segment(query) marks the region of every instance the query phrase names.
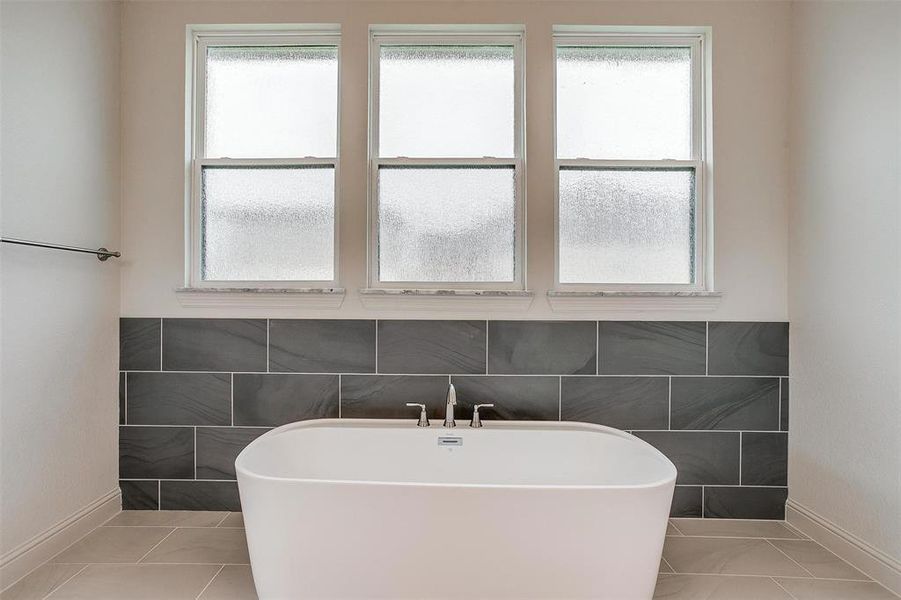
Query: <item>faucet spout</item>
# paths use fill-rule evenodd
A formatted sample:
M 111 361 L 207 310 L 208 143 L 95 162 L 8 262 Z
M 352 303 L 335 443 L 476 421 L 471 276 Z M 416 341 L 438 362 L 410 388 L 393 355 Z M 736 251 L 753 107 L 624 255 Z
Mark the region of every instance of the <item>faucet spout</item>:
M 455 388 L 453 384 L 449 384 L 446 399 L 446 414 L 444 422 L 444 427 L 451 428 L 456 426 L 454 415 L 454 406 L 457 404 Z

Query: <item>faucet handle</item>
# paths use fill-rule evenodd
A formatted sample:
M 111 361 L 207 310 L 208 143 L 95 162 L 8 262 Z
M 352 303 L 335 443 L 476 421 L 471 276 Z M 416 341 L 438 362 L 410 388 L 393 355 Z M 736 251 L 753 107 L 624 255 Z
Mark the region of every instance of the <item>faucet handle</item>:
M 414 403 L 406 403 L 406 406 L 411 407 L 420 407 L 420 413 L 419 420 L 417 424 L 418 427 L 428 427 L 430 424 L 427 415 L 426 408 L 426 404 Z
M 473 416 L 469 427 L 478 428 L 482 427 L 481 416 L 480 418 L 479 409 L 482 408 L 493 408 L 495 404 L 491 403 L 484 404 L 478 404 L 473 407 Z

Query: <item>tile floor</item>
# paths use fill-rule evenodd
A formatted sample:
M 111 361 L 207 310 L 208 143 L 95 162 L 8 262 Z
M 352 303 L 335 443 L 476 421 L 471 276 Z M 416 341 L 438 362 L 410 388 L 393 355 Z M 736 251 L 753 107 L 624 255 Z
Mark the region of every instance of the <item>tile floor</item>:
M 177 600 L 181 599 L 234 600 L 255 598 L 244 534 L 241 513 L 169 511 L 125 511 L 106 523 L 0 594 L 0 600 L 44 599 Z M 780 522 L 682 519 L 671 519 L 654 599 L 681 600 L 898 600 L 896 596 L 813 541 Z

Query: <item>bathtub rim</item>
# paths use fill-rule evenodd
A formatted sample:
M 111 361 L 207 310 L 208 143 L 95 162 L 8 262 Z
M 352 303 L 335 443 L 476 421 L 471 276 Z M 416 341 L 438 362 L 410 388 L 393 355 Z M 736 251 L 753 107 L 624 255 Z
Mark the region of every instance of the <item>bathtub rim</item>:
M 324 428 L 331 426 L 348 427 L 387 428 L 407 426 L 416 429 L 415 421 L 404 419 L 325 418 L 307 420 L 289 423 L 270 430 L 250 442 L 235 459 L 236 478 L 240 487 L 240 477 L 272 482 L 285 482 L 321 485 L 337 485 L 434 488 L 524 490 L 565 490 L 580 491 L 653 489 L 676 484 L 677 468 L 662 452 L 646 441 L 624 431 L 611 427 L 597 424 L 573 421 L 518 421 L 510 420 L 483 422 L 484 429 L 537 430 L 545 429 L 583 431 L 608 434 L 642 445 L 662 460 L 669 471 L 668 476 L 644 483 L 628 484 L 565 485 L 557 484 L 502 484 L 392 481 L 283 477 L 263 474 L 252 471 L 242 464 L 246 454 L 269 438 L 275 437 L 286 432 L 301 429 Z M 441 420 L 430 420 L 433 426 Z M 454 429 L 448 429 L 448 435 L 453 433 Z M 442 429 L 439 424 L 435 429 Z

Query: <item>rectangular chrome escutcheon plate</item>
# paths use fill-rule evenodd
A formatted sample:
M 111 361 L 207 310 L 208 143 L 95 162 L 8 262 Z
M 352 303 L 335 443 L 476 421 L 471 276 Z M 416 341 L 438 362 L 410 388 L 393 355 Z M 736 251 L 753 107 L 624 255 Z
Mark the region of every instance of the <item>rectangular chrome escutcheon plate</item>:
M 438 446 L 463 446 L 463 441 L 462 437 L 455 437 L 443 436 L 438 438 Z

